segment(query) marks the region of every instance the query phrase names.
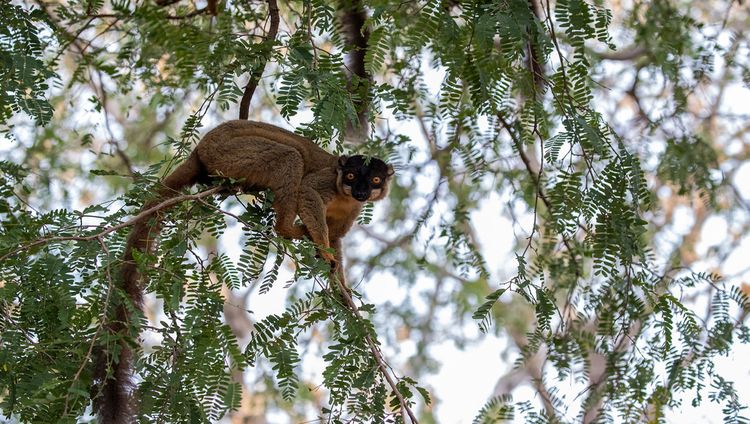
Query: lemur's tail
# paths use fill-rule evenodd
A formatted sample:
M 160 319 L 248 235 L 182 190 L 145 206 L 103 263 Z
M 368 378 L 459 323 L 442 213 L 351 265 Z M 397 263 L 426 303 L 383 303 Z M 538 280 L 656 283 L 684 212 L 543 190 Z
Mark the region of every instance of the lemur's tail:
M 133 256 L 134 249 L 150 253 L 154 237 L 159 233 L 161 221 L 158 210 L 152 223 L 153 213 L 142 217 L 134 224 L 126 244 L 118 282 L 118 289 L 112 293 L 109 306 L 108 319 L 104 324 L 105 336 L 113 340 L 97 351 L 94 375 L 94 408 L 98 412 L 101 424 L 129 424 L 135 422 L 136 409 L 132 377 L 133 355 L 132 345 L 137 343 L 139 325 L 132 322 L 135 318 L 131 311 L 141 311 L 143 299 L 143 283 Z M 194 185 L 202 178 L 204 172 L 197 154 L 193 152 L 189 157 L 161 182 L 156 198 L 143 206 L 142 211 L 150 208 L 169 198 L 177 195 L 181 189 Z

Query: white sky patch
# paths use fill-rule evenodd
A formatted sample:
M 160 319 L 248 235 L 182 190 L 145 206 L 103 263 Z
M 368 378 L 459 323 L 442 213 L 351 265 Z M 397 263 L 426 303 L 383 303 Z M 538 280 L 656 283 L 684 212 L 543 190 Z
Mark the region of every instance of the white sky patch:
M 439 402 L 436 407 L 435 414 L 442 424 L 470 423 L 492 394 L 496 379 L 508 365 L 500 356 L 507 347 L 507 343 L 503 340 L 489 335 L 477 344 L 471 344 L 467 350 L 460 350 L 452 341 L 445 341 L 431 346 L 430 353 L 436 358 L 441 358 L 440 371 L 434 375 L 423 377 L 421 383 L 429 385 L 434 391 L 434 396 Z
M 484 230 L 477 232 L 477 237 L 483 251 L 487 253 L 485 258 L 490 271 L 495 277 L 501 274 L 503 266 L 508 262 L 508 258 L 515 244 L 515 238 L 512 231 L 507 231 L 513 227 L 513 222 L 501 213 L 501 199 L 498 193 L 493 192 L 479 203 L 479 207 L 471 213 L 471 221 Z
M 401 304 L 408 294 L 407 289 L 399 283 L 398 279 L 388 273 L 379 272 L 370 277 L 366 283 L 366 287 L 367 301 L 376 305 L 389 303 L 396 304 Z M 357 290 L 363 290 L 361 284 Z
M 746 203 L 750 201 L 750 163 L 744 162 L 737 170 L 734 179 L 735 186 Z
M 746 235 L 739 245 L 728 257 L 724 262 L 722 271 L 728 275 L 747 274 L 750 269 L 750 261 L 747 260 L 750 258 L 750 239 Z
M 726 241 L 728 230 L 728 225 L 725 218 L 720 216 L 712 216 L 707 218 L 701 230 L 700 240 L 696 246 L 696 253 L 702 256 L 707 254 L 709 248 L 716 246 Z

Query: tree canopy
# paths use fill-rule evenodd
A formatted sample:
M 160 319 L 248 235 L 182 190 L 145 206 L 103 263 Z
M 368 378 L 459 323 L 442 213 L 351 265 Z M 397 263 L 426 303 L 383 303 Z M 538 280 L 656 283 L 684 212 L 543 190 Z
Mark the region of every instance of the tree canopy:
M 747 392 L 736 385 L 747 373 L 726 374 L 715 363 L 750 342 L 747 255 L 750 218 L 749 150 L 750 16 L 741 1 L 629 0 L 514 0 L 494 1 L 292 0 L 14 0 L 0 8 L 0 152 L 0 421 L 41 423 L 92 421 L 94 351 L 114 348 L 121 336 L 137 349 L 136 383 L 140 422 L 166 422 L 441 422 L 441 390 L 427 382 L 445 360 L 434 348 L 446 340 L 470 351 L 492 336 L 506 343 L 507 370 L 470 364 L 496 381 L 477 409 L 461 411 L 466 422 L 665 422 L 679 408 L 717 403 L 726 422 L 745 422 Z M 208 129 L 242 114 L 297 131 L 333 153 L 359 153 L 385 158 L 397 168 L 389 199 L 365 209 L 345 242 L 345 270 L 353 287 L 351 304 L 327 282 L 330 271 L 309 241 L 288 241 L 274 234 L 269 192 L 218 194 L 208 186 L 197 186 L 162 211 L 165 222 L 155 251 L 135 256 L 140 270 L 148 275 L 146 308 L 127 335 L 114 336 L 102 330 L 114 302 L 127 302 L 117 282 L 127 232 L 162 176 L 182 161 Z M 272 290 L 286 297 L 284 308 L 257 316 Z M 458 386 L 474 384 L 469 371 Z

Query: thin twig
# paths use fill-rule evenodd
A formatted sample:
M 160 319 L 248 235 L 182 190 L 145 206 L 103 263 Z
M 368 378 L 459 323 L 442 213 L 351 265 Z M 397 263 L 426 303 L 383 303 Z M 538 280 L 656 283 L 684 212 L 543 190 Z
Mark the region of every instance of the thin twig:
M 110 263 L 110 253 L 101 236 L 98 236 L 97 239 L 104 253 L 104 256 L 106 261 L 105 272 L 107 278 L 108 286 L 102 311 L 99 322 L 100 322 L 90 343 L 86 355 L 79 368 L 72 379 L 71 388 L 75 384 L 86 365 L 88 364 L 93 352 L 96 342 L 106 320 L 106 316 L 110 301 L 112 290 L 113 292 L 114 281 L 112 277 Z M 67 415 L 68 409 L 69 399 L 71 391 L 69 390 L 65 398 L 63 417 Z
M 397 386 L 388 370 L 390 367 L 384 359 L 377 345 L 368 334 L 364 337 L 378 365 L 378 367 L 399 401 L 402 409 L 402 413 L 406 412 L 413 424 L 418 424 L 418 420 L 399 391 Z M 342 293 L 348 307 L 355 315 L 358 319 L 363 319 L 359 309 L 354 302 L 351 296 L 349 289 L 333 274 L 332 279 L 336 281 L 339 291 Z M 199 203 L 233 218 L 240 223 L 252 228 L 252 225 L 237 215 L 219 208 L 199 199 Z M 270 240 L 272 238 L 267 235 L 262 236 Z
M 413 424 L 418 424 L 418 420 L 399 391 L 396 384 L 393 379 L 388 370 L 389 366 L 384 359 L 378 347 L 369 335 L 365 335 L 365 339 L 375 359 L 382 374 L 398 399 L 402 409 L 402 415 L 405 410 Z M 350 309 L 358 318 L 363 319 L 358 307 L 357 307 L 352 298 L 349 290 L 335 275 L 332 279 L 336 281 L 339 290 Z
M 205 8 L 197 9 L 184 15 L 180 15 L 174 16 L 169 15 L 165 16 L 166 19 L 173 20 L 179 20 L 194 17 L 202 14 L 209 11 L 208 7 L 203 7 Z
M 210 189 L 194 194 L 182 195 L 168 199 L 154 206 L 142 211 L 131 219 L 122 223 L 115 225 L 95 234 L 87 236 L 61 236 L 42 238 L 15 249 L 0 257 L 0 262 L 22 251 L 27 250 L 36 246 L 53 242 L 64 241 L 88 241 L 96 239 L 110 233 L 137 223 L 158 211 L 187 200 L 195 200 L 215 194 L 227 188 L 219 185 Z

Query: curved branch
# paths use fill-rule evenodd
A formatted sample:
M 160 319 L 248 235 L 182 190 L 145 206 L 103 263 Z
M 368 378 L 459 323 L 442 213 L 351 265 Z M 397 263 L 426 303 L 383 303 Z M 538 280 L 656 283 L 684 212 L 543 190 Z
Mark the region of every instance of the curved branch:
M 162 7 L 164 7 L 178 3 L 181 0 L 155 0 L 154 3 L 159 6 Z
M 357 121 L 358 128 L 354 128 L 351 122 L 347 124 L 347 136 L 354 138 L 367 138 L 367 111 L 370 103 L 367 88 L 372 78 L 367 71 L 365 65 L 365 58 L 368 47 L 370 33 L 367 23 L 367 13 L 360 0 L 340 0 L 340 18 L 343 34 L 350 49 L 347 55 L 347 61 L 346 70 L 349 78 L 348 85 L 348 91 L 354 95 L 354 104 L 357 115 Z
M 278 6 L 276 0 L 267 0 L 268 6 L 268 12 L 270 20 L 270 27 L 265 41 L 263 42 L 262 63 L 256 65 L 255 69 L 251 72 L 250 79 L 244 89 L 239 108 L 239 119 L 247 120 L 249 115 L 249 108 L 252 97 L 256 89 L 266 65 L 271 55 L 272 47 L 275 42 L 280 20 Z
M 0 257 L 0 262 L 22 251 L 41 245 L 53 242 L 64 241 L 89 241 L 100 238 L 105 235 L 128 226 L 134 225 L 140 221 L 147 218 L 157 211 L 168 208 L 178 203 L 188 200 L 195 200 L 215 194 L 227 188 L 219 185 L 210 189 L 194 194 L 189 194 L 171 198 L 140 212 L 140 213 L 129 220 L 105 229 L 92 235 L 86 236 L 56 236 L 39 239 L 15 249 Z

